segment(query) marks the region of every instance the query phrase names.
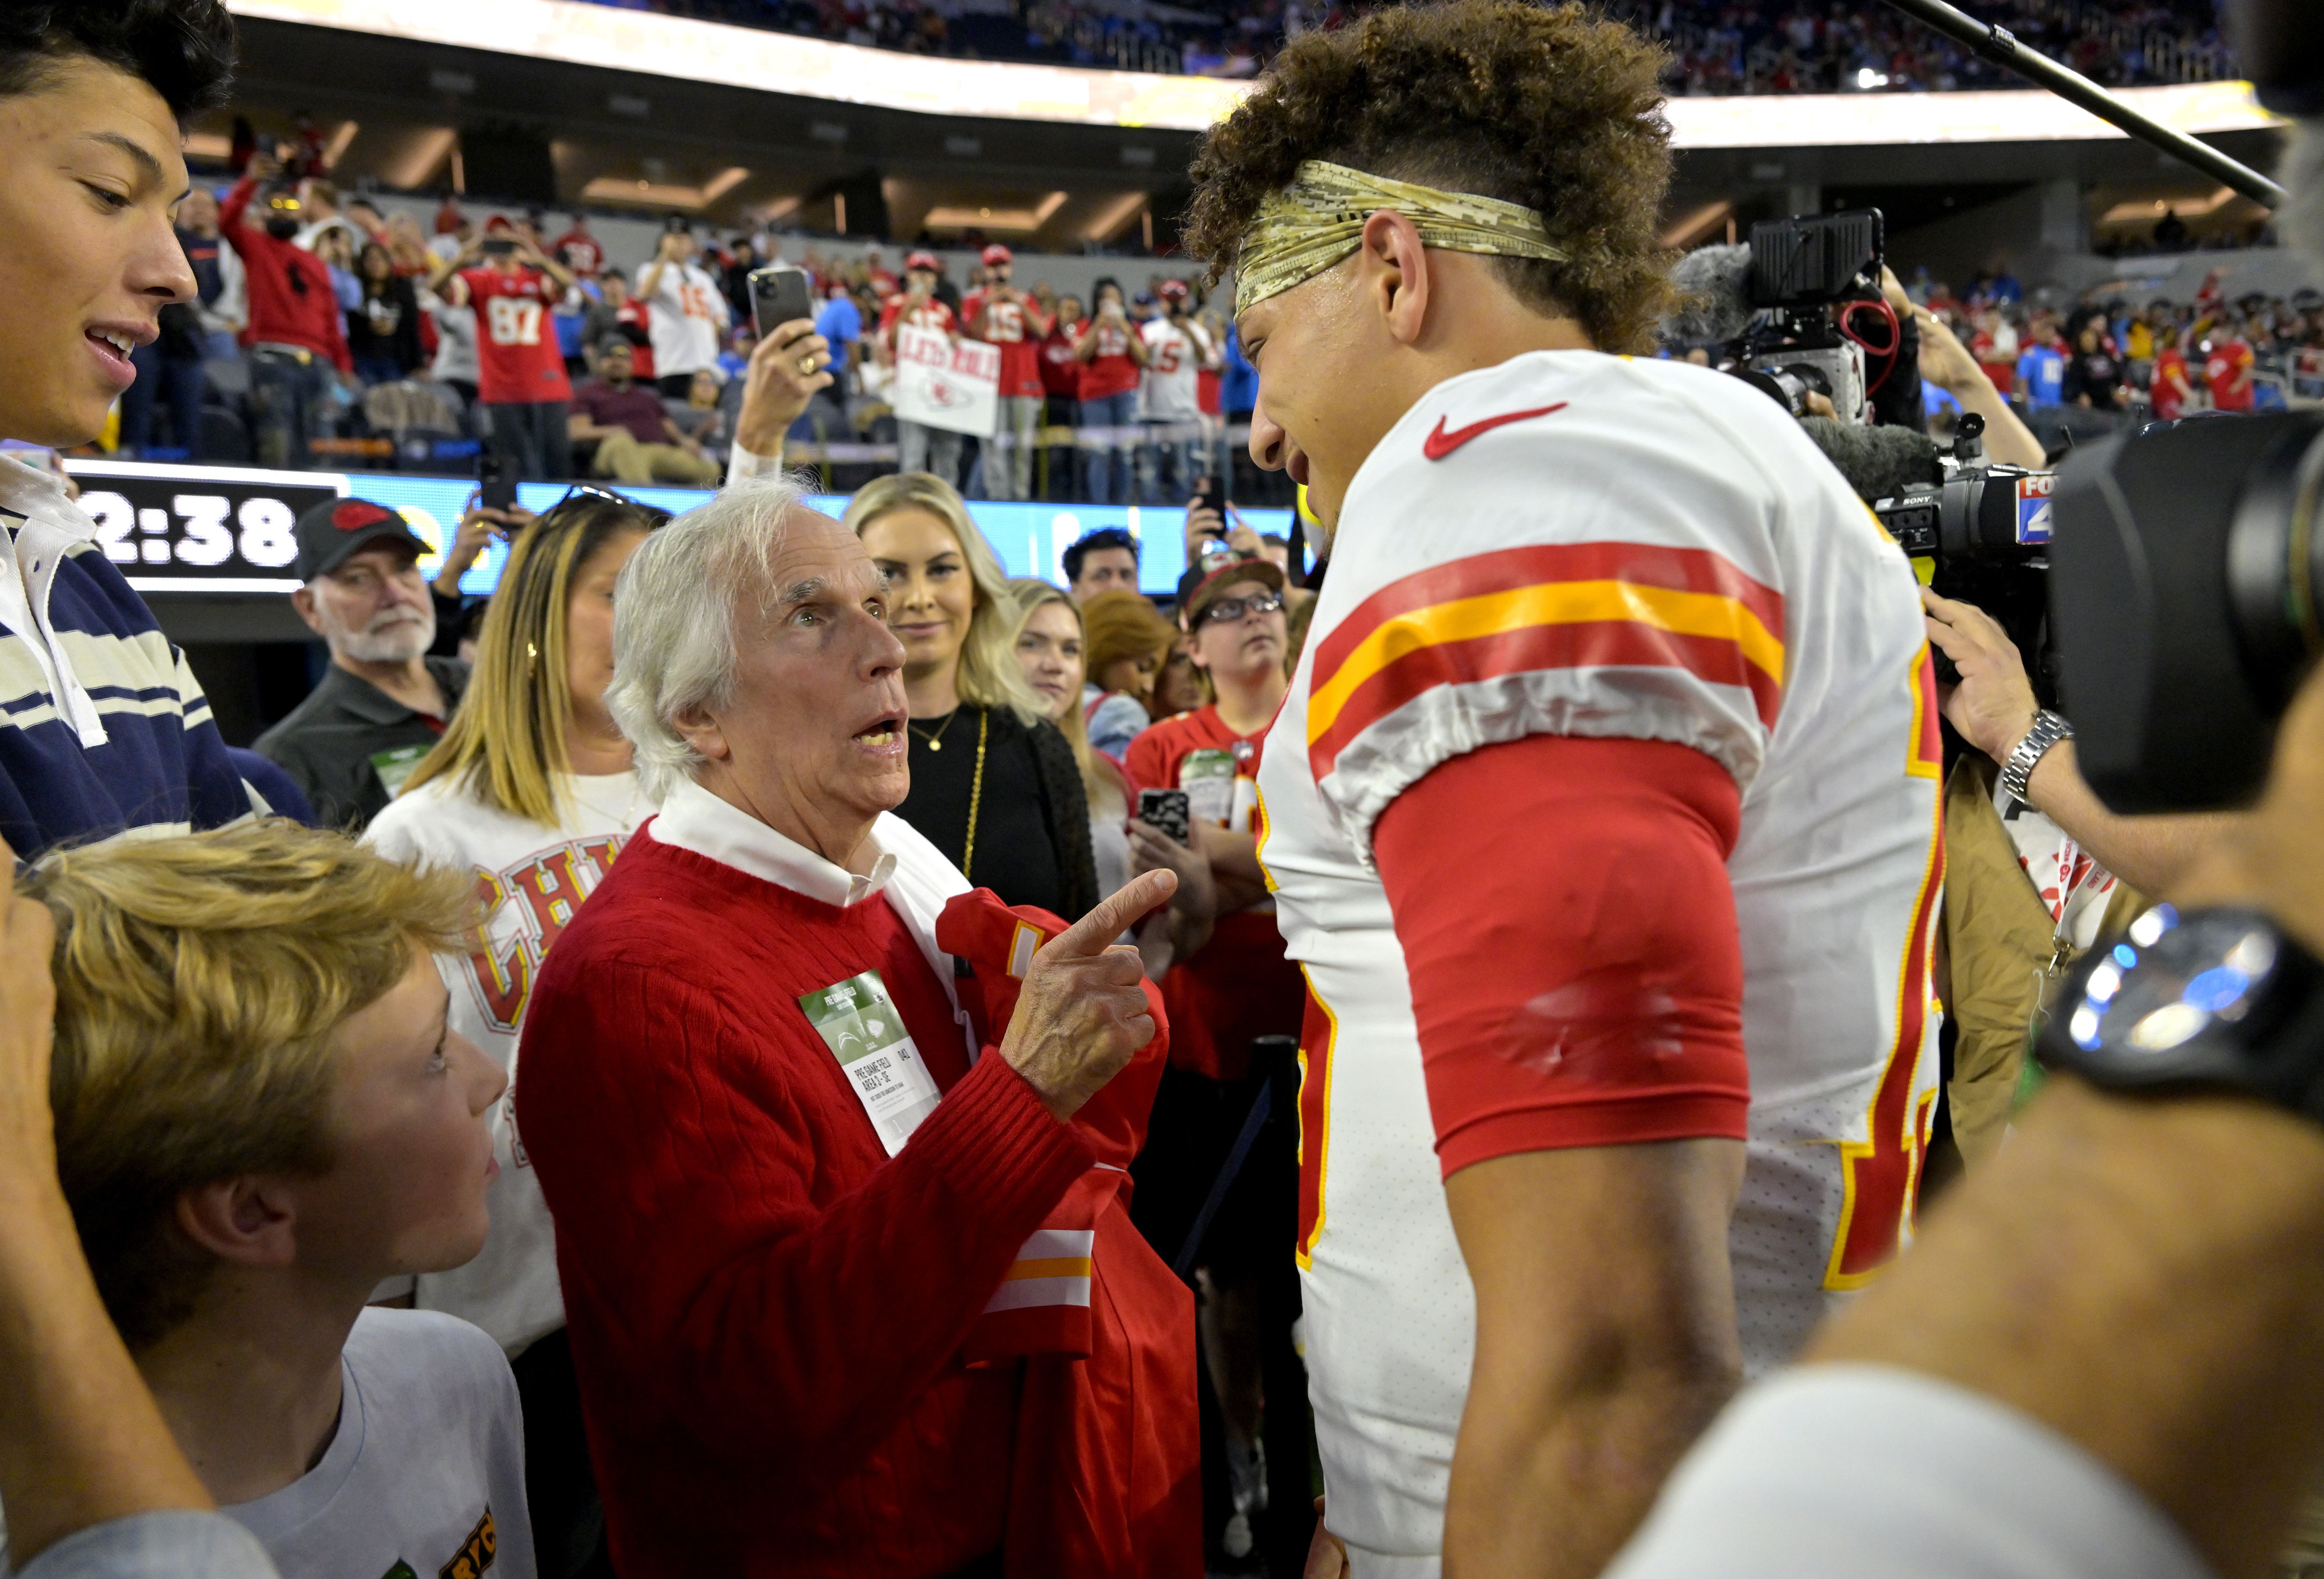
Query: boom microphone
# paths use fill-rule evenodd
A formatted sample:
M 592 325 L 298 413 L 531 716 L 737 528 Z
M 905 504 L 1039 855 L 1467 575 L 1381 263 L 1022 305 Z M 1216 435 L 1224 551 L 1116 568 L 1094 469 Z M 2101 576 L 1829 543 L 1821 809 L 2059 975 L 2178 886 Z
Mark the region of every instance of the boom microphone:
M 1721 345 L 1742 337 L 1757 310 L 1752 303 L 1753 253 L 1750 245 L 1703 246 L 1685 254 L 1671 268 L 1670 280 L 1681 298 L 1677 311 L 1662 326 L 1663 337 L 1669 342 L 1688 345 Z
M 1904 427 L 1857 425 L 1820 417 L 1802 418 L 1800 426 L 1860 497 L 1869 502 L 1896 497 L 1913 485 L 1938 484 L 1944 481 L 1938 444 L 1926 435 Z

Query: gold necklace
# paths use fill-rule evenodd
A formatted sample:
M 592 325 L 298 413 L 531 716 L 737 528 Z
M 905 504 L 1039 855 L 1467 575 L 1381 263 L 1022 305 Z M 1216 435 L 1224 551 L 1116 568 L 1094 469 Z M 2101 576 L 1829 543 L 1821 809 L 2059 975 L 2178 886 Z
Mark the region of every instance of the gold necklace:
M 948 730 L 952 722 L 957 717 L 960 708 L 957 703 L 954 711 L 946 716 L 943 723 L 932 733 L 921 733 L 908 720 L 908 728 L 914 735 L 922 740 L 930 752 L 941 751 L 941 738 Z
M 982 777 L 984 770 L 990 709 L 980 707 L 980 723 L 977 753 L 973 780 L 971 805 L 969 810 L 962 870 L 963 877 L 966 879 L 973 865 L 973 845 L 981 801 Z

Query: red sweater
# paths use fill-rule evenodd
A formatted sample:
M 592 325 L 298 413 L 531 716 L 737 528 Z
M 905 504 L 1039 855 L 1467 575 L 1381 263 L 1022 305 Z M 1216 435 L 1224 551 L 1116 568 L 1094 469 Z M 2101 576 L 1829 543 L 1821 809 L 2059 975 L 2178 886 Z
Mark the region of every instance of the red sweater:
M 684 1575 L 941 1576 L 1001 1545 L 1019 1385 L 1015 1366 L 967 1368 L 962 1344 L 1028 1237 L 1092 1162 L 1093 1151 L 997 1056 L 968 1067 L 963 1039 L 927 961 L 884 900 L 838 910 L 652 839 L 648 825 L 558 939 L 530 998 L 521 1053 L 520 1127 L 558 1226 L 558 1265 L 613 1564 L 629 1579 Z M 877 967 L 945 1098 L 892 1160 L 796 998 Z
M 256 185 L 246 177 L 231 190 L 220 206 L 220 230 L 244 263 L 249 313 L 244 343 L 300 346 L 333 362 L 344 373 L 353 373 L 353 363 L 345 338 L 343 317 L 327 265 L 317 255 L 244 224 L 245 212 Z

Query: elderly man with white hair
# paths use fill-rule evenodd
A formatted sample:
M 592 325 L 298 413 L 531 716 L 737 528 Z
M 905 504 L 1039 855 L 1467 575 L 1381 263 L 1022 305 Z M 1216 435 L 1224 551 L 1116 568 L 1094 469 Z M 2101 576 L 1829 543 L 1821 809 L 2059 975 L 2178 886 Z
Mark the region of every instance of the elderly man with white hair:
M 1141 876 L 1074 923 L 999 909 L 891 810 L 908 792 L 902 646 L 888 627 L 885 583 L 855 536 L 778 479 L 736 485 L 654 534 L 627 565 L 617 589 L 611 706 L 659 808 L 540 967 L 520 1050 L 518 1158 L 534 1167 L 557 1223 L 558 1263 L 614 1566 L 629 1579 L 707 1573 L 925 1576 L 1079 1572 L 1200 1574 L 1190 1304 L 1149 1251 L 1088 1232 L 1091 1196 L 1116 1194 L 1121 1133 L 1144 1122 L 1103 1087 L 1135 1059 L 1149 1101 L 1157 1028 L 1135 951 L 1110 942 L 1172 891 L 1168 873 Z M 997 941 L 973 978 L 936 938 L 965 916 Z M 1125 1565 L 1079 1568 L 1061 1552 L 1093 1539 Z M 1093 1535 L 1075 1501 L 1113 1505 L 1111 1531 Z M 1155 1422 L 1184 1418 L 1188 1445 L 1154 1445 Z M 1098 1467 L 1072 1499 L 1056 1494 L 1082 1464 Z

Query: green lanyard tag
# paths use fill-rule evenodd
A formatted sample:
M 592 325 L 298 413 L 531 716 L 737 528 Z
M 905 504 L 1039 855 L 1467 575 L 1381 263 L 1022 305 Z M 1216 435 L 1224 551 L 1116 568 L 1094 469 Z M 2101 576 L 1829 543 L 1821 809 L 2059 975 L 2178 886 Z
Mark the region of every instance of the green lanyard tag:
M 941 1096 L 877 970 L 870 970 L 798 998 L 800 1007 L 847 1076 L 889 1155 L 899 1153 L 913 1131 L 936 1107 Z
M 370 760 L 391 801 L 398 797 L 419 763 L 433 747 L 427 744 L 413 744 L 383 751 L 372 753 Z

